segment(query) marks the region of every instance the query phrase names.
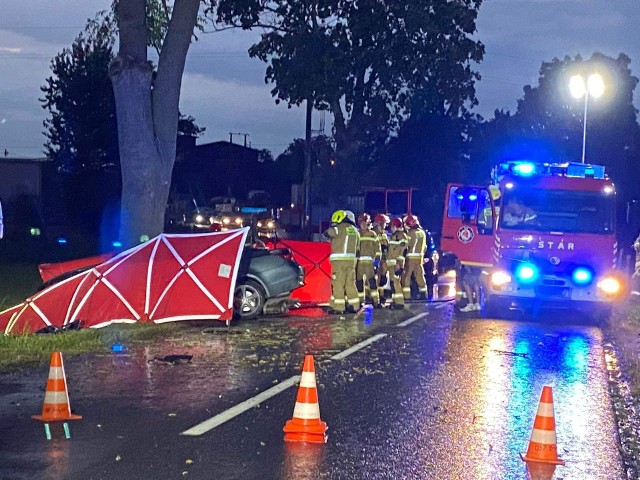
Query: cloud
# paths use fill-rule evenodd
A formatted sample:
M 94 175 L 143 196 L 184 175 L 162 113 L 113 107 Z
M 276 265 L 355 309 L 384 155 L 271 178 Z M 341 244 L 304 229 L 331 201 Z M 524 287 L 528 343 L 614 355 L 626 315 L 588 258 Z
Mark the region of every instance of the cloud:
M 297 107 L 289 108 L 285 105 L 276 105 L 271 95 L 269 86 L 216 79 L 205 75 L 187 73 L 183 79 L 180 108 L 182 113 L 194 116 L 198 124 L 207 128 L 207 133 L 198 143 L 217 140 L 228 140 L 230 132 L 238 132 L 249 133 L 252 146 L 256 148 L 267 148 L 276 155 L 283 151 L 293 139 L 303 137 L 305 127 L 304 108 Z

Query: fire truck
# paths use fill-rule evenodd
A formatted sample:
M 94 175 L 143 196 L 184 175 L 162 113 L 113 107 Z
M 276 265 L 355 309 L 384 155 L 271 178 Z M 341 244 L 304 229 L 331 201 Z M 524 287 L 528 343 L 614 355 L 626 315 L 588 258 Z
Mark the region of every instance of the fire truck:
M 460 276 L 473 268 L 480 276 L 481 308 L 492 314 L 511 308 L 537 309 L 541 306 L 572 307 L 593 314 L 608 314 L 613 303 L 623 298 L 627 290 L 628 281 L 625 274 L 617 269 L 617 247 L 615 217 L 615 185 L 606 175 L 603 166 L 578 163 L 541 164 L 524 161 L 509 161 L 494 167 L 489 185 L 448 184 L 441 242 L 441 249 L 456 256 Z

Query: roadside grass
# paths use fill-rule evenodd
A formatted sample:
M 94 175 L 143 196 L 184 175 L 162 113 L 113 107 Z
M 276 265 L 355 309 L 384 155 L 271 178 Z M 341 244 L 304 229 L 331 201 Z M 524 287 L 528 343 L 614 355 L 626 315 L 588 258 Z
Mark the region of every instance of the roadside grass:
M 159 325 L 153 324 L 118 324 L 99 329 L 86 329 L 55 334 L 24 334 L 4 336 L 0 334 L 0 374 L 48 364 L 52 351 L 61 351 L 65 357 L 78 355 L 89 352 L 103 353 L 108 352 L 113 344 L 120 343 L 130 346 L 158 338 L 166 338 L 171 336 L 184 326 L 168 323 Z
M 0 311 L 20 303 L 30 295 L 34 293 L 42 282 L 35 263 L 0 263 Z
M 616 309 L 605 329 L 606 337 L 613 341 L 618 359 L 621 365 L 622 370 L 629 381 L 630 393 L 636 398 L 640 397 L 640 301 L 631 299 L 628 303 Z

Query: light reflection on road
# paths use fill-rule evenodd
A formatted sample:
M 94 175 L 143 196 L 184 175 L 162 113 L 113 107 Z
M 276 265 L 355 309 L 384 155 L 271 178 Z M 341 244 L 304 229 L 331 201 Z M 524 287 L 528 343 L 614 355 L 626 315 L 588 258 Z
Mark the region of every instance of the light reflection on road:
M 519 452 L 526 450 L 538 404 L 540 393 L 544 385 L 553 386 L 559 455 L 567 461 L 567 467 L 558 467 L 556 475 L 563 479 L 618 478 L 614 473 L 619 467 L 619 457 L 612 438 L 616 436 L 604 375 L 600 333 L 598 329 L 565 327 L 559 332 L 540 324 L 478 320 L 464 322 L 460 329 L 454 329 L 451 348 L 464 344 L 471 345 L 481 342 L 483 354 L 481 362 L 467 362 L 474 385 L 470 387 L 470 398 L 475 415 L 473 421 L 477 438 L 468 439 L 483 453 L 482 468 L 475 469 L 479 478 L 525 478 L 525 465 L 519 457 Z M 530 478 L 549 478 L 549 470 L 530 472 Z

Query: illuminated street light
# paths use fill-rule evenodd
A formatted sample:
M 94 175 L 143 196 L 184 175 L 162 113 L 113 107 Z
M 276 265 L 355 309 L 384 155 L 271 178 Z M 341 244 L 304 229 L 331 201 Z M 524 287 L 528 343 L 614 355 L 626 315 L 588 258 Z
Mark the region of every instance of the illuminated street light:
M 588 99 L 590 95 L 595 99 L 599 98 L 604 92 L 604 82 L 602 78 L 599 74 L 591 74 L 585 84 L 583 76 L 575 75 L 570 78 L 569 87 L 572 96 L 577 99 L 584 97 L 583 137 L 582 152 L 582 163 L 585 163 L 586 135 L 587 116 L 588 106 Z

